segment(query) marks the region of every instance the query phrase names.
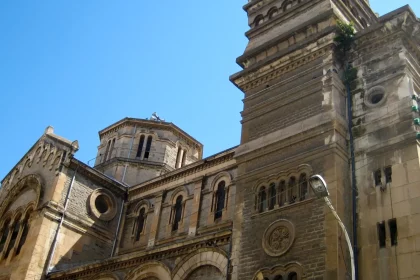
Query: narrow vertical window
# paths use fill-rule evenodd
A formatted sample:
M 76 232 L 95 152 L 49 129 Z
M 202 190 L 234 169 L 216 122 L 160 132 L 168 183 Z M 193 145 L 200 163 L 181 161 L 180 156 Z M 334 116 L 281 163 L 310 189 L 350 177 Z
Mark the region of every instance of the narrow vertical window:
M 145 136 L 143 135 L 141 135 L 140 138 L 137 152 L 136 157 L 141 157 L 142 149 L 144 144 Z
M 111 140 L 109 140 L 107 144 L 107 146 L 105 152 L 103 156 L 103 161 L 101 162 L 105 162 L 107 159 L 107 157 L 111 143 Z
M 295 177 L 291 177 L 289 181 L 288 191 L 289 193 L 289 202 L 290 204 L 295 203 L 297 198 L 296 193 L 296 181 Z
M 114 138 L 111 143 L 111 144 L 108 157 L 106 158 L 111 159 L 112 157 L 112 155 L 115 143 L 115 138 Z
M 392 168 L 393 167 L 389 166 L 387 167 L 386 167 L 384 171 L 385 173 L 385 179 L 387 184 L 392 182 Z
M 8 236 L 9 230 L 10 219 L 9 219 L 7 220 L 6 220 L 3 226 L 1 235 L 0 244 L 0 252 L 4 251 L 3 250 Z
M 374 174 L 375 186 L 380 186 L 382 184 L 381 181 L 381 170 L 379 169 L 375 171 Z
M 264 212 L 267 208 L 267 196 L 266 189 L 265 187 L 261 187 L 259 193 L 259 212 Z
M 390 233 L 391 242 L 391 246 L 396 246 L 398 242 L 398 237 L 397 224 L 396 219 L 392 219 L 388 221 Z
M 180 220 L 181 222 L 182 214 L 182 202 L 183 198 L 181 194 L 180 196 L 177 197 L 175 206 L 174 207 L 174 218 L 172 227 L 172 231 L 174 231 L 178 230 L 179 224 Z
M 225 190 L 225 183 L 226 182 L 222 181 L 218 184 L 218 187 L 216 193 L 216 203 L 215 216 L 215 220 L 222 218 L 223 208 L 224 210 L 225 204 L 226 193 Z
M 284 205 L 286 201 L 286 182 L 283 180 L 282 180 L 279 185 L 279 204 L 280 206 L 284 206 Z
M 140 240 L 140 236 L 143 231 L 144 226 L 145 222 L 145 208 L 142 208 L 139 213 L 138 219 L 137 222 L 137 228 L 135 240 L 138 241 Z
M 378 222 L 377 227 L 378 234 L 379 246 L 380 248 L 384 248 L 386 245 L 386 234 L 385 227 L 385 223 L 384 221 L 379 223 Z
M 184 149 L 183 152 L 181 164 L 181 166 L 184 166 L 186 161 L 186 158 L 187 150 Z
M 276 195 L 277 197 L 276 190 L 276 186 L 273 182 L 271 185 L 270 183 L 269 194 L 269 210 L 275 209 L 274 208 L 276 204 Z
M 148 159 L 146 158 L 149 158 L 150 151 L 152 142 L 152 136 L 148 136 L 146 146 L 144 157 L 144 158 Z
M 178 168 L 180 160 L 181 152 L 181 147 L 178 147 L 178 148 L 175 164 L 175 168 Z
M 299 184 L 299 198 L 301 202 L 307 198 L 308 188 L 308 184 L 306 174 L 305 175 L 304 173 L 300 175 Z
M 23 224 L 23 229 L 21 237 L 19 241 L 19 243 L 16 251 L 16 255 L 20 255 L 19 254 L 26 240 L 27 236 L 29 232 L 29 222 L 30 212 L 28 212 L 25 217 Z
M 9 255 L 10 251 L 14 248 L 16 240 L 17 239 L 20 227 L 20 221 L 19 223 L 20 218 L 21 217 L 17 218 L 13 228 L 12 234 L 6 251 L 5 254 L 4 258 L 6 259 Z

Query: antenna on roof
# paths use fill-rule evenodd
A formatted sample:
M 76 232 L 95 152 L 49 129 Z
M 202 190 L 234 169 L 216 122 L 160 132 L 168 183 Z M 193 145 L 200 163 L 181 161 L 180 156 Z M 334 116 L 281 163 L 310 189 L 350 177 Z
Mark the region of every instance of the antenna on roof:
M 150 118 L 150 120 L 162 122 L 166 121 L 165 120 L 160 118 L 155 111 Z

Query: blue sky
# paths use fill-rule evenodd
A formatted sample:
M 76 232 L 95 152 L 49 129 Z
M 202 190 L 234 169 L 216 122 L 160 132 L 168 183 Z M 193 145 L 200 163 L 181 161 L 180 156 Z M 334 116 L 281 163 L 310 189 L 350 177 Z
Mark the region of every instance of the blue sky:
M 236 57 L 242 54 L 247 42 L 243 34 L 248 29 L 246 15 L 241 7 L 246 1 L 233 0 L 201 1 L 194 0 L 178 1 L 150 1 L 128 0 L 121 1 L 97 0 L 44 0 L 40 1 L 2 0 L 0 4 L 0 33 L 2 37 L 0 48 L 0 113 L 3 135 L 0 139 L 0 179 L 4 177 L 41 135 L 48 125 L 53 125 L 56 133 L 71 140 L 79 140 L 80 149 L 76 156 L 85 162 L 95 157 L 99 140 L 97 132 L 124 117 L 148 118 L 155 111 L 165 119 L 179 126 L 204 144 L 204 155 L 207 156 L 238 144 L 240 139 L 240 114 L 243 94 L 229 82 L 228 76 L 240 70 L 235 61 Z M 370 0 L 373 9 L 381 15 L 405 4 L 409 4 L 420 17 L 420 0 Z

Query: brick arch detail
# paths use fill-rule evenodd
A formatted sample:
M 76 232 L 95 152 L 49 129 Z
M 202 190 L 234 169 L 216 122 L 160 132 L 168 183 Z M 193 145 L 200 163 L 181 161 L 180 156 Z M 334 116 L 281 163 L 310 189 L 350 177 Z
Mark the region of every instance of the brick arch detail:
M 227 267 L 228 260 L 226 256 L 223 252 L 219 250 L 209 249 L 203 249 L 188 256 L 180 263 L 176 266 L 172 274 L 173 276 L 172 280 L 186 280 L 189 275 L 196 269 L 202 266 L 209 265 L 213 266 L 219 269 L 223 276 L 226 277 Z

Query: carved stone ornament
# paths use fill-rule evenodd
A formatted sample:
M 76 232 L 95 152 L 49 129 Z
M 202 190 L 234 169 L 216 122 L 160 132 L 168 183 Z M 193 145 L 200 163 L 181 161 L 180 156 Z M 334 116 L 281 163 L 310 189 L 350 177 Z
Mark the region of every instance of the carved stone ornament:
M 290 221 L 286 220 L 278 220 L 271 224 L 266 230 L 263 237 L 262 245 L 266 253 L 271 256 L 280 256 L 284 254 L 289 250 L 293 243 L 295 238 L 295 230 L 293 225 Z

